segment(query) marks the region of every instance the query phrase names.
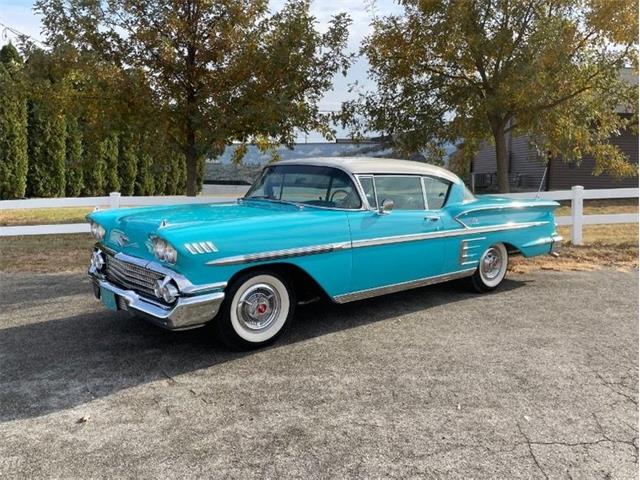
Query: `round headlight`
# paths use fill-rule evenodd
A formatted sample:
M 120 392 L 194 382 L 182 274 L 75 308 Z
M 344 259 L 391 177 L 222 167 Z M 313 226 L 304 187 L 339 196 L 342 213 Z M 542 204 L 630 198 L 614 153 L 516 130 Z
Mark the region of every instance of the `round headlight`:
M 104 237 L 106 232 L 105 231 L 104 227 L 95 222 L 91 222 L 91 232 L 95 239 L 99 241 L 103 240 Z
M 155 239 L 153 246 L 154 254 L 158 259 L 163 260 L 164 260 L 165 251 L 167 245 L 165 241 L 161 239 Z
M 153 253 L 155 257 L 162 261 L 170 263 L 175 263 L 177 259 L 177 252 L 175 248 L 169 244 L 165 240 L 155 237 L 152 241 L 153 249 Z
M 169 263 L 175 263 L 177 259 L 177 252 L 175 248 L 168 244 L 166 244 L 166 246 L 164 254 L 164 260 Z

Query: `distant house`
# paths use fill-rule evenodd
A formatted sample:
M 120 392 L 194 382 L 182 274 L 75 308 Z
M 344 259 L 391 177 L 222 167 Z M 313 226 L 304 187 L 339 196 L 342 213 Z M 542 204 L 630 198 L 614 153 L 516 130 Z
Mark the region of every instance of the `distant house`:
M 606 174 L 596 176 L 592 174 L 596 162 L 592 156 L 582 157 L 580 164 L 566 163 L 560 158 L 553 158 L 548 163 L 548 168 L 545 176 L 546 163 L 531 146 L 529 136 L 513 136 L 509 135 L 507 139 L 509 158 L 509 177 L 511 189 L 515 191 L 537 191 L 541 185 L 543 190 L 564 190 L 576 185 L 581 185 L 588 189 L 598 189 L 632 187 L 638 187 L 638 176 L 619 179 Z M 471 185 L 477 191 L 491 191 L 497 188 L 495 147 L 488 143 L 483 145 L 471 163 Z M 637 132 L 628 130 L 610 139 L 611 143 L 616 144 L 632 163 L 638 164 L 639 137 Z M 625 69 L 622 73 L 630 82 L 637 85 L 637 78 L 631 69 Z M 628 115 L 621 111 L 620 115 Z

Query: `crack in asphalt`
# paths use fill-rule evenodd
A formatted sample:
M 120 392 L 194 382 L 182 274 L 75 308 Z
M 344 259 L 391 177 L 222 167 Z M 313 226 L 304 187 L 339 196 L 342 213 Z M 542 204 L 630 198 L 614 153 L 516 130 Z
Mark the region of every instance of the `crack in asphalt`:
M 638 400 L 626 393 L 620 391 L 614 387 L 615 385 L 620 386 L 627 388 L 627 386 L 620 382 L 613 382 L 606 379 L 597 371 L 593 371 L 594 375 L 599 379 L 601 383 L 614 393 L 625 398 L 631 402 L 638 408 Z
M 638 446 L 638 438 L 637 436 L 630 440 L 619 439 L 610 437 L 606 432 L 603 426 L 595 413 L 592 416 L 599 432 L 602 438 L 586 441 L 577 441 L 571 442 L 555 440 L 551 441 L 537 440 L 532 440 L 523 430 L 519 423 L 516 424 L 519 431 L 524 439 L 529 451 L 530 456 L 535 465 L 543 476 L 548 480 L 549 476 L 542 466 L 535 454 L 532 446 L 559 446 L 571 448 L 576 447 L 581 447 L 598 445 L 604 443 L 621 444 L 629 446 L 633 448 L 635 454 L 634 459 L 634 463 L 638 464 L 639 455 Z
M 542 467 L 539 462 L 533 450 L 532 446 L 533 442 L 529 438 L 524 432 L 521 427 L 519 423 L 517 423 L 518 430 L 525 440 L 527 446 L 531 457 L 534 463 L 545 479 L 547 480 L 550 478 L 546 472 Z

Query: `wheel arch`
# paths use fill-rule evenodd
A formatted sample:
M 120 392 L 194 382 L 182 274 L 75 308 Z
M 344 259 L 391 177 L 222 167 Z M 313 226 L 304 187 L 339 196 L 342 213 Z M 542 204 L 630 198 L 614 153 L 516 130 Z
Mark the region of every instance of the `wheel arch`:
M 295 291 L 298 302 L 304 302 L 318 297 L 331 298 L 330 296 L 311 274 L 299 266 L 288 262 L 277 262 L 273 263 L 263 263 L 244 268 L 235 273 L 226 284 L 232 285 L 239 277 L 255 271 L 271 271 L 280 274 L 288 280 L 291 286 Z
M 508 255 L 511 256 L 515 256 L 522 255 L 522 253 L 521 249 L 514 244 L 507 241 L 497 242 L 499 243 L 503 243 L 503 244 L 507 250 Z

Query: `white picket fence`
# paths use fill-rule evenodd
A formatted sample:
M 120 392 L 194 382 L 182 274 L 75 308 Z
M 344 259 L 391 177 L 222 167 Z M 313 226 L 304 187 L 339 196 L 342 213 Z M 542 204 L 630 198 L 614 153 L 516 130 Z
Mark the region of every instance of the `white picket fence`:
M 571 242 L 575 245 L 582 245 L 583 225 L 604 224 L 639 223 L 639 213 L 625 214 L 593 215 L 583 215 L 583 201 L 587 199 L 639 198 L 639 188 L 625 188 L 601 190 L 584 190 L 582 186 L 574 186 L 571 190 L 534 193 L 515 193 L 500 196 L 516 199 L 525 199 L 538 198 L 552 200 L 571 200 L 571 216 L 556 217 L 558 225 L 571 225 Z M 0 201 L 0 210 L 79 207 L 122 208 L 120 207 L 159 205 L 171 205 L 189 203 L 217 203 L 233 201 L 230 197 L 209 196 L 189 197 L 184 196 L 124 197 L 118 192 L 113 192 L 109 196 L 97 197 L 10 200 Z M 0 227 L 0 237 L 5 236 L 81 233 L 89 232 L 89 226 L 85 222 L 76 224 L 65 224 Z

